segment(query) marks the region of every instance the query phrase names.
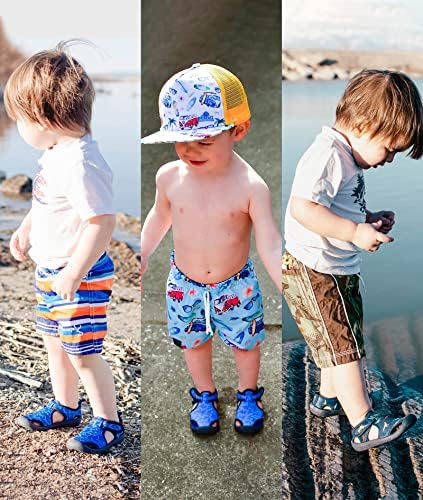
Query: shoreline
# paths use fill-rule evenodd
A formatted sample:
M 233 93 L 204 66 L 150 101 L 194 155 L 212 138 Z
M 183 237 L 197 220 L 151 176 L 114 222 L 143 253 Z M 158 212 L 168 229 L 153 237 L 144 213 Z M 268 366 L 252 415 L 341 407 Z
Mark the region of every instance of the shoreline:
M 367 68 L 389 69 L 404 72 L 412 78 L 423 78 L 423 53 L 407 51 L 376 51 L 321 49 L 308 49 L 288 48 L 282 50 L 282 79 L 293 82 L 307 79 L 318 80 L 349 79 L 361 70 Z

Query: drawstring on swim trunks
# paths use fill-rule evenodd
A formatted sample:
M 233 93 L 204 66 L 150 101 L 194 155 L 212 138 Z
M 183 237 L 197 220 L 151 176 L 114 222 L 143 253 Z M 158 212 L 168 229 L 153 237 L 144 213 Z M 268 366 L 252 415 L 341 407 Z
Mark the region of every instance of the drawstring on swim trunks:
M 208 334 L 213 335 L 213 332 L 211 326 L 211 313 L 210 309 L 211 305 L 211 296 L 210 291 L 206 290 L 203 294 L 203 299 L 205 310 L 206 330 Z

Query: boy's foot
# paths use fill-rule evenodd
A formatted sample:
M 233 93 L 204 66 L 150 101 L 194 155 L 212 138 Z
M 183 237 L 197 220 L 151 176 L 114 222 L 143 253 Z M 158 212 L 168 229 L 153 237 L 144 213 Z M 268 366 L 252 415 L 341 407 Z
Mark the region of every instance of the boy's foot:
M 194 386 L 189 392 L 192 398 L 193 406 L 190 412 L 190 426 L 193 433 L 200 435 L 212 435 L 219 431 L 220 428 L 219 423 L 219 416 L 217 408 L 218 394 L 216 389 L 213 393 L 208 391 L 204 391 L 200 393 Z
M 237 391 L 237 399 L 238 403 L 235 418 L 234 427 L 237 432 L 245 434 L 254 434 L 260 431 L 264 425 L 264 419 L 265 413 L 262 407 L 261 399 L 265 389 L 262 387 L 255 390 L 247 389 L 241 392 Z
M 74 437 L 68 440 L 66 445 L 68 449 L 93 454 L 101 454 L 107 452 L 114 446 L 122 442 L 124 438 L 124 428 L 120 413 L 119 416 L 119 422 L 108 420 L 101 417 L 95 417 Z M 110 433 L 113 437 L 109 442 L 107 439 L 106 433 Z
M 16 424 L 30 431 L 42 431 L 66 427 L 78 426 L 81 421 L 81 400 L 79 403 L 77 408 L 71 408 L 63 405 L 56 400 L 52 400 L 45 406 L 34 412 L 18 417 L 15 421 Z
M 343 415 L 345 414 L 339 401 L 337 397 L 327 398 L 323 396 L 318 392 L 314 394 L 314 395 L 309 407 L 312 414 L 321 418 L 337 415 Z
M 397 418 L 390 416 L 382 416 L 377 414 L 371 410 L 359 424 L 352 428 L 352 436 L 351 445 L 355 451 L 364 451 L 368 449 L 380 446 L 398 438 L 417 422 L 416 415 L 410 414 L 404 417 Z

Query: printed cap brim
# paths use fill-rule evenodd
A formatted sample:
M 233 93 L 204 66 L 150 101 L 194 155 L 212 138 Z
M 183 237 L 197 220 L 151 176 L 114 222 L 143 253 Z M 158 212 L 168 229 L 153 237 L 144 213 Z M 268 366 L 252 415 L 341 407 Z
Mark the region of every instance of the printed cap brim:
M 186 132 L 178 131 L 159 131 L 149 135 L 141 139 L 141 144 L 169 143 L 192 142 L 201 140 L 209 137 L 213 137 L 221 133 L 234 127 L 234 125 L 227 125 L 229 126 L 224 126 L 217 129 L 216 128 L 192 130 L 187 130 Z

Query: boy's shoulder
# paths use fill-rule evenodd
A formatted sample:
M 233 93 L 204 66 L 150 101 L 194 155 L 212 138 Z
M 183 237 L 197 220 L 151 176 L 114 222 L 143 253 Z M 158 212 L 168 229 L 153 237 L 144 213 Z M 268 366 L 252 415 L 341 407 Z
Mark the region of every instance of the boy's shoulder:
M 319 134 L 318 133 L 311 145 L 308 148 L 301 158 L 300 162 L 310 160 L 315 161 L 318 159 L 325 162 L 331 158 L 339 159 L 340 161 L 351 160 L 352 158 L 351 148 L 343 137 L 336 131 L 330 127 L 324 126 Z
M 260 186 L 268 186 L 264 180 L 258 172 L 254 168 L 254 167 L 245 160 L 238 154 L 236 154 L 236 157 L 241 173 L 245 178 L 251 187 Z
M 165 186 L 174 180 L 178 174 L 179 170 L 180 170 L 181 164 L 180 160 L 174 160 L 160 166 L 156 174 L 156 184 L 159 186 Z

